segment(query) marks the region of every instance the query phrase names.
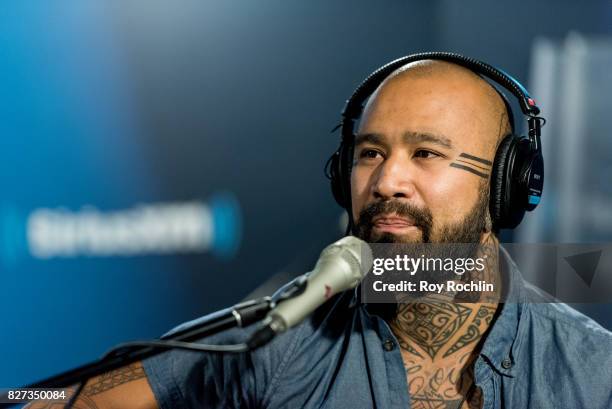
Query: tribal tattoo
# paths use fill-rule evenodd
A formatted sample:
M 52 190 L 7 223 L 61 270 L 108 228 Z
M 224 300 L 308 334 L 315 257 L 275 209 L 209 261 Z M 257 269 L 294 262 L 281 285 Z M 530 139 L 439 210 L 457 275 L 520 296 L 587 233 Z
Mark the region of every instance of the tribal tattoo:
M 400 307 L 394 323 L 398 331 L 404 334 L 410 334 L 410 340 L 423 350 L 431 359 L 435 358 L 437 354 L 461 328 L 471 312 L 471 308 L 455 303 L 429 302 L 419 302 L 411 304 L 405 304 Z
M 86 396 L 92 396 L 101 393 L 118 386 L 145 377 L 144 369 L 140 363 L 135 363 L 106 373 L 94 379 L 93 382 L 87 384 L 82 393 Z
M 458 361 L 465 367 L 465 371 L 455 367 L 447 368 L 441 367 L 427 371 L 420 365 L 405 365 L 410 396 L 411 408 L 418 409 L 438 409 L 481 408 L 482 395 L 480 389 L 475 386 L 474 381 L 473 368 L 470 364 L 471 356 L 468 351 Z
M 474 384 L 473 365 L 478 353 L 480 343 L 493 321 L 497 307 L 496 303 L 486 304 L 441 302 L 437 301 L 399 304 L 397 313 L 390 325 L 398 340 L 400 346 L 406 374 L 412 408 L 421 409 L 444 408 L 482 408 L 482 391 Z
M 491 170 L 492 162 L 488 160 L 463 152 L 458 156 L 460 157 L 450 164 L 451 168 L 452 167 L 470 172 L 480 177 L 484 178 L 488 178 L 490 170 Z
M 91 397 L 114 388 L 121 385 L 146 377 L 144 370 L 141 363 L 135 363 L 106 373 L 92 379 L 88 382 L 79 395 L 77 400 L 72 407 L 75 409 L 99 409 L 99 407 Z M 54 401 L 46 401 L 34 402 L 26 407 L 28 409 L 60 409 L 64 407 L 67 402 L 66 400 L 56 400 Z M 74 388 L 70 388 L 70 396 L 74 392 Z
M 448 357 L 455 353 L 475 345 L 484 335 L 491 324 L 497 308 L 497 304 L 466 304 L 447 302 L 419 302 L 399 305 L 397 314 L 391 323 L 391 327 L 398 339 L 401 349 L 420 359 L 428 358 L 432 360 Z
M 465 333 L 448 349 L 443 357 L 447 357 L 465 347 L 480 340 L 483 336 L 483 332 L 489 327 L 496 310 L 494 306 L 482 305 L 478 310 L 474 319 L 470 324 Z

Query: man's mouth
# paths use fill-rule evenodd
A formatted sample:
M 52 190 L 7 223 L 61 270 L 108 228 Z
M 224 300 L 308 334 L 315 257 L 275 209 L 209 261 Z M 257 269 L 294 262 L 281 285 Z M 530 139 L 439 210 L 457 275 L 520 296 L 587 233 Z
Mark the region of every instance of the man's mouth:
M 400 216 L 396 214 L 389 214 L 385 215 L 376 216 L 372 221 L 372 225 L 374 230 L 378 232 L 386 232 L 398 234 L 405 233 L 409 231 L 418 229 L 414 222 L 411 218 Z

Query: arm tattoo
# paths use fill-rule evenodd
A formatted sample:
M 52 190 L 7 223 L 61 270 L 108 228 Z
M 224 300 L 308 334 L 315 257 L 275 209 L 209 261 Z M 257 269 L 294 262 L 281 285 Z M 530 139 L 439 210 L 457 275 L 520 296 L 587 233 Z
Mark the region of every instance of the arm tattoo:
M 146 377 L 144 370 L 141 363 L 135 363 L 123 367 L 116 370 L 110 371 L 88 381 L 73 406 L 73 409 L 101 409 L 90 397 L 109 390 L 123 384 Z M 63 409 L 68 400 L 55 400 L 53 401 L 35 402 L 27 406 L 28 409 Z M 75 388 L 70 388 L 71 395 Z
M 118 386 L 132 381 L 146 377 L 141 363 L 135 363 L 106 373 L 94 379 L 87 384 L 83 391 L 83 395 L 90 396 L 101 393 Z

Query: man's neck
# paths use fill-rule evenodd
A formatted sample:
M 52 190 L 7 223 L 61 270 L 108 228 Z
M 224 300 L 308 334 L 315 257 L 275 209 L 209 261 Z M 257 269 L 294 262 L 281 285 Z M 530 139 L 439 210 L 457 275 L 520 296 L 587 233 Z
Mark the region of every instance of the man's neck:
M 460 303 L 429 300 L 399 305 L 397 313 L 390 323 L 390 327 L 398 339 L 402 349 L 425 362 L 433 364 L 442 363 L 442 361 L 459 363 L 459 361 L 465 362 L 466 356 L 472 353 L 490 326 L 498 305 L 494 303 Z
M 482 408 L 482 390 L 476 387 L 473 364 L 484 336 L 491 324 L 498 304 L 484 303 L 423 302 L 400 305 L 397 316 L 389 323 L 398 340 L 406 373 L 409 394 L 412 407 Z
M 431 400 L 433 395 L 440 399 L 449 400 L 467 398 L 471 401 L 477 401 L 481 396 L 479 391 L 474 392 L 473 363 L 478 353 L 484 338 L 493 321 L 498 305 L 497 298 L 501 291 L 500 286 L 496 286 L 495 296 L 481 297 L 472 302 L 458 302 L 449 298 L 430 296 L 411 303 L 398 304 L 396 314 L 389 320 L 389 324 L 401 347 L 402 358 L 406 369 L 412 401 Z M 483 248 L 487 255 L 486 270 L 481 278 L 499 283 L 498 263 L 499 243 L 493 235 L 483 237 Z
M 414 355 L 432 363 L 449 359 L 462 358 L 466 352 L 470 353 L 475 349 L 490 326 L 498 306 L 498 298 L 501 291 L 498 265 L 499 243 L 493 234 L 488 234 L 483 237 L 478 257 L 486 256 L 485 270 L 474 281 L 482 280 L 495 283 L 495 294 L 483 293 L 477 298 L 471 302 L 463 302 L 451 299 L 447 296 L 427 296 L 417 301 L 398 305 L 396 314 L 389 322 L 391 328 L 398 339 L 403 349 Z

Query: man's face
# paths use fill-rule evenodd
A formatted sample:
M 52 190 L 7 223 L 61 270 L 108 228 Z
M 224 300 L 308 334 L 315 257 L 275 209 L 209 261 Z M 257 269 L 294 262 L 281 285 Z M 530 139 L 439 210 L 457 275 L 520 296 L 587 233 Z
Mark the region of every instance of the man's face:
M 451 72 L 445 75 L 416 76 L 404 73 L 384 84 L 368 102 L 356 138 L 351 179 L 352 209 L 356 224 L 357 235 L 369 242 L 477 242 L 481 239 L 488 210 L 488 186 L 500 119 L 482 107 L 491 100 L 490 90 L 485 90 L 486 85 L 462 72 Z

